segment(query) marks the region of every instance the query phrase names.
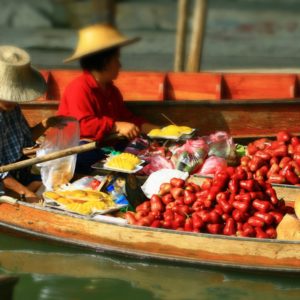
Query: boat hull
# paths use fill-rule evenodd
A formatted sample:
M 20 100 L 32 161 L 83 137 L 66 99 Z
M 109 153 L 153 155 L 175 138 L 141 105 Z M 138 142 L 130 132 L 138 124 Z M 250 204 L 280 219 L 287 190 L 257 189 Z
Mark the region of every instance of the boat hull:
M 271 240 L 267 239 L 240 238 L 197 233 L 192 233 L 127 225 L 120 225 L 104 222 L 95 221 L 55 212 L 46 208 L 36 208 L 29 204 L 15 206 L 4 202 L 0 207 L 0 227 L 5 230 L 10 230 L 37 238 L 46 239 L 60 243 L 90 249 L 98 252 L 100 251 L 122 255 L 166 261 L 174 263 L 184 263 L 209 267 L 216 266 L 224 268 L 254 271 L 282 272 L 287 273 L 300 274 L 300 242 Z

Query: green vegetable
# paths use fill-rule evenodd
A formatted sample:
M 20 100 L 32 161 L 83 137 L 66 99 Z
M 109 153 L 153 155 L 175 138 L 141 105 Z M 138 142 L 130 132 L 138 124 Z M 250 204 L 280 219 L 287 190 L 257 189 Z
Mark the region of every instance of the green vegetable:
M 246 155 L 246 152 L 247 146 L 242 145 L 238 144 L 236 144 L 236 151 L 237 155 L 241 157 Z

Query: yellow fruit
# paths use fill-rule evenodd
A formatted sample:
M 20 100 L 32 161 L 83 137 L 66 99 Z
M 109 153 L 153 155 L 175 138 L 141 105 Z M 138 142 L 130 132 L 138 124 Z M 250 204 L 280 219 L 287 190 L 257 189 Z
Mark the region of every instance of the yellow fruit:
M 108 167 L 120 169 L 129 170 L 134 170 L 136 167 L 141 161 L 138 157 L 132 154 L 128 153 L 122 153 L 122 154 L 114 156 L 109 159 L 106 164 Z
M 57 193 L 58 193 L 62 196 L 66 197 L 67 198 L 75 198 L 79 199 L 86 198 L 87 194 L 85 191 L 81 190 L 66 190 L 64 191 L 57 191 Z
M 171 125 L 167 126 L 161 129 L 161 130 L 163 134 L 163 135 L 170 136 L 180 136 L 180 134 L 181 134 L 178 126 L 174 125 Z
M 45 192 L 44 191 L 43 196 L 47 198 L 54 199 L 54 200 L 59 198 L 60 196 L 60 195 L 56 193 L 51 191 L 46 191 L 48 192 Z
M 180 132 L 184 134 L 188 134 L 192 132 L 193 129 L 187 126 L 179 126 L 179 128 Z
M 150 136 L 160 136 L 162 133 L 160 129 L 153 129 L 147 134 Z

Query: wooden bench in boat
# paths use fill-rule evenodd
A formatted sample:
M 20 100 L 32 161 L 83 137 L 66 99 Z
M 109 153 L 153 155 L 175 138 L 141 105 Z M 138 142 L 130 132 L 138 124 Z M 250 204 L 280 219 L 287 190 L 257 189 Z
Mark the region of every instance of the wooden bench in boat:
M 165 119 L 161 116 L 162 112 L 178 124 L 183 124 L 195 128 L 199 128 L 203 135 L 219 130 L 228 131 L 232 136 L 249 137 L 274 136 L 279 130 L 287 129 L 294 134 L 300 134 L 299 122 L 300 116 L 300 90 L 298 89 L 300 74 L 252 74 L 194 73 L 130 72 L 120 72 L 119 77 L 116 81 L 116 85 L 120 87 L 128 107 L 136 114 L 144 117 L 151 122 L 161 125 L 166 125 Z M 43 73 L 47 81 L 48 87 L 47 93 L 36 102 L 22 104 L 23 111 L 31 127 L 45 118 L 55 114 L 63 91 L 66 86 L 70 81 L 82 72 L 78 70 L 44 70 Z
M 270 99 L 274 100 L 279 99 L 294 99 L 296 96 L 296 90 L 297 78 L 295 74 L 235 74 L 224 74 L 223 77 L 222 93 L 223 99 L 237 99 L 241 100 L 256 99 L 262 99 L 260 100 Z
M 115 84 L 120 90 L 126 102 L 127 101 L 163 101 L 164 99 L 165 82 L 166 74 L 162 72 L 121 72 L 117 79 L 115 80 Z
M 123 95 L 125 101 L 168 101 L 173 100 L 180 101 L 195 100 L 193 101 L 206 100 L 219 100 L 223 99 L 238 100 L 294 99 L 300 96 L 298 89 L 300 74 L 246 74 L 242 73 L 228 74 L 215 73 L 169 72 L 135 72 L 123 71 L 115 81 L 116 86 L 118 86 Z M 81 70 L 43 70 L 41 71 L 47 82 L 48 87 L 45 95 L 39 100 L 59 100 L 62 96 L 63 92 L 68 84 L 76 77 L 81 74 Z
M 165 100 L 220 100 L 221 98 L 221 88 L 222 78 L 221 74 L 205 73 L 178 73 L 175 72 L 171 73 L 167 73 L 166 81 L 166 85 Z

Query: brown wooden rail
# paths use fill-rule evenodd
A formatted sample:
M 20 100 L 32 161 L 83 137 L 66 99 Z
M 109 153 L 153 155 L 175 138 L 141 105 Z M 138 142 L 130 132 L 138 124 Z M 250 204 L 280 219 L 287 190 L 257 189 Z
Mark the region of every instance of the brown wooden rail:
M 217 130 L 228 131 L 232 136 L 239 137 L 247 137 L 274 136 L 279 130 L 286 129 L 295 134 L 300 134 L 300 100 L 294 100 L 285 99 L 276 101 L 266 100 L 238 101 L 237 100 L 207 101 L 131 101 L 126 104 L 135 114 L 143 116 L 151 122 L 161 125 L 166 125 L 166 120 L 161 116 L 161 112 L 165 114 L 177 124 L 190 126 L 194 128 L 198 128 L 203 135 L 208 134 Z M 55 114 L 58 106 L 58 101 L 40 101 L 23 104 L 22 109 L 31 126 L 45 118 Z

